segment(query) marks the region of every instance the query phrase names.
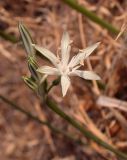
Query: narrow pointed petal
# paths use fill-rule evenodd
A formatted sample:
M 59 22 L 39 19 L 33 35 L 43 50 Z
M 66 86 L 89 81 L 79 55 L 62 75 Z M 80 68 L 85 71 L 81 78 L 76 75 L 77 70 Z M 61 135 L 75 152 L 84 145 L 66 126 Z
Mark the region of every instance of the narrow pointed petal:
M 86 58 L 99 46 L 100 42 L 98 42 L 94 44 L 82 50 L 81 49 L 81 54 L 84 54 L 84 58 Z M 80 53 L 79 52 L 79 54 L 80 54 Z
M 61 41 L 61 54 L 63 66 L 65 64 L 66 66 L 69 60 L 70 54 L 71 45 L 70 47 L 70 38 L 68 32 L 65 31 L 63 34 Z
M 100 80 L 101 78 L 95 73 L 91 71 L 87 71 L 75 70 L 75 71 L 70 74 L 72 75 L 76 75 L 82 78 L 89 80 Z
M 49 60 L 53 63 L 51 64 L 54 64 L 56 67 L 59 62 L 59 59 L 54 55 L 56 54 L 54 54 L 50 51 L 47 49 L 34 44 L 33 43 L 34 48 L 44 56 Z
M 80 64 L 80 62 L 84 60 L 86 58 L 97 48 L 100 43 L 100 42 L 96 43 L 94 45 L 90 46 L 83 50 L 78 53 L 78 55 L 74 56 L 70 62 L 69 65 L 71 67 L 73 67 L 79 64 Z
M 39 68 L 36 70 L 40 73 L 48 75 L 59 75 L 59 72 L 57 68 L 55 68 L 47 66 L 43 66 Z
M 68 76 L 61 76 L 61 82 L 62 92 L 63 98 L 65 96 L 70 85 L 70 80 Z

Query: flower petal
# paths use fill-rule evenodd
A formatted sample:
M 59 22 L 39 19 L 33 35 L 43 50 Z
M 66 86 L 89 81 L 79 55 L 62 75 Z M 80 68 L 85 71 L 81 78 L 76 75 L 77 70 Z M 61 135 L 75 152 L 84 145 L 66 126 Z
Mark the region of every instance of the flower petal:
M 70 80 L 68 76 L 61 76 L 61 82 L 62 92 L 63 98 L 65 96 L 70 85 Z
M 34 48 L 44 56 L 48 59 L 49 59 L 56 67 L 59 62 L 59 59 L 54 55 L 56 54 L 54 54 L 50 51 L 47 49 L 34 44 L 33 43 Z
M 95 73 L 91 71 L 86 71 L 76 70 L 72 72 L 71 75 L 76 75 L 82 78 L 90 80 L 100 80 L 101 78 Z
M 89 56 L 98 46 L 100 43 L 100 42 L 96 43 L 94 45 L 90 46 L 85 49 L 81 51 L 79 52 L 81 53 L 79 53 L 71 59 L 71 60 L 69 64 L 70 67 L 73 67 L 77 65 L 83 60 Z
M 43 66 L 39 68 L 36 70 L 40 73 L 41 73 L 49 75 L 59 75 L 59 70 L 56 68 L 51 67 L 47 66 Z
M 70 45 L 70 38 L 68 32 L 65 31 L 63 34 L 61 41 L 61 53 L 62 61 L 63 65 L 67 65 L 68 61 L 69 61 L 70 53 L 71 46 Z

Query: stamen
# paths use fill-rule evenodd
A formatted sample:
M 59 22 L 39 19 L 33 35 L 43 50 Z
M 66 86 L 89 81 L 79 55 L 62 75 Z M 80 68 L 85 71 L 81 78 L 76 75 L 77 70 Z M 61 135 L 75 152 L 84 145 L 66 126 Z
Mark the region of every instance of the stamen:
M 56 53 L 57 58 L 60 59 L 60 57 L 59 54 L 60 56 L 59 52 L 61 49 L 59 46 Z
M 80 65 L 84 66 L 84 61 L 82 59 L 80 62 Z

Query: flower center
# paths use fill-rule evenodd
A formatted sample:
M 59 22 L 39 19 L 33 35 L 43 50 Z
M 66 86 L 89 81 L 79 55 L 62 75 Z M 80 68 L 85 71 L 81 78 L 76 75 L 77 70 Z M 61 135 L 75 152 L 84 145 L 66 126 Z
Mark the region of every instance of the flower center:
M 60 71 L 62 76 L 63 75 L 67 75 L 69 72 L 69 70 L 67 66 L 61 66 Z
M 67 68 L 66 67 L 62 67 L 62 71 L 61 69 L 62 73 L 62 75 L 68 74 L 67 73 Z

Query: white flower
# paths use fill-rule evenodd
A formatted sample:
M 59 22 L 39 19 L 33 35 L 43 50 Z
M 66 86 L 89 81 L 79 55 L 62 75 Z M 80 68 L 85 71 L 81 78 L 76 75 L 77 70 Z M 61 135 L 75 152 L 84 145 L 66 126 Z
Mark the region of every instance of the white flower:
M 51 61 L 51 62 L 54 66 L 55 67 L 44 66 L 40 67 L 37 71 L 44 74 L 49 75 L 56 75 L 61 76 L 61 77 L 62 95 L 65 96 L 70 85 L 70 80 L 69 76 L 78 76 L 85 79 L 92 80 L 100 80 L 100 78 L 98 75 L 91 71 L 85 71 L 79 70 L 79 68 L 81 65 L 81 61 L 82 61 L 86 58 L 98 47 L 99 43 L 99 42 L 91 46 L 86 48 L 87 49 L 80 50 L 78 54 L 71 59 L 69 63 L 71 44 L 71 43 L 69 35 L 67 32 L 64 32 L 62 37 L 61 44 L 61 60 L 54 54 L 48 50 L 37 45 L 33 45 L 37 51 L 38 51 L 44 56 Z

